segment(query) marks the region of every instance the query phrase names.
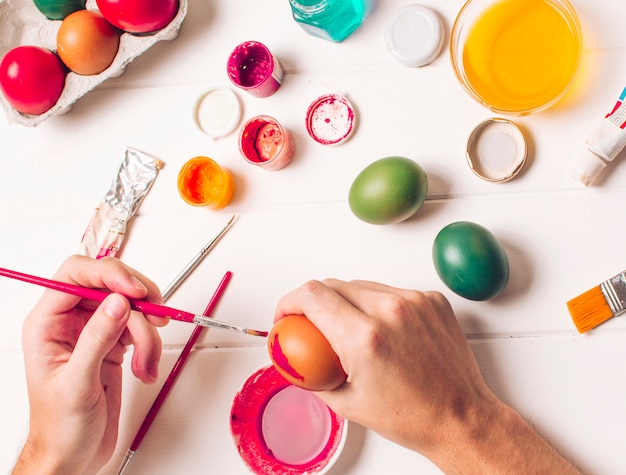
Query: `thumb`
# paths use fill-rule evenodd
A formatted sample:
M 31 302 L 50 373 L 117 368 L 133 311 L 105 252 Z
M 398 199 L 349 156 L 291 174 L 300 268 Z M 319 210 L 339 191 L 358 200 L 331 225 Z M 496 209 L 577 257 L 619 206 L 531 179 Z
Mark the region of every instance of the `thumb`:
M 103 361 L 107 355 L 117 343 L 125 328 L 130 315 L 130 305 L 127 299 L 118 294 L 111 294 L 105 298 L 85 325 L 75 346 L 72 357 L 75 363 L 79 365 L 89 374 L 98 374 Z

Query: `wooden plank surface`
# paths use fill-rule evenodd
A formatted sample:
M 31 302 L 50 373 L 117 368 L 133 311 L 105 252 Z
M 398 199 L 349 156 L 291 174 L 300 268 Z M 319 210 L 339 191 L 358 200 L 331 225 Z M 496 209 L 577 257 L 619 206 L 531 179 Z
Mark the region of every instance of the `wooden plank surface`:
M 447 49 L 428 67 L 412 69 L 395 62 L 384 48 L 383 32 L 390 14 L 405 1 L 380 0 L 360 30 L 343 43 L 335 44 L 308 36 L 291 19 L 287 2 L 189 0 L 188 16 L 176 40 L 158 44 L 128 66 L 125 75 L 109 80 L 77 102 L 67 115 L 52 118 L 35 128 L 10 125 L 0 116 L 0 224 L 0 266 L 49 277 L 68 254 L 75 252 L 91 214 L 106 191 L 128 145 L 153 154 L 166 163 L 132 224 L 121 256 L 164 287 L 233 213 L 239 215 L 234 227 L 168 303 L 199 313 L 226 270 L 234 274 L 215 317 L 252 327 L 269 329 L 276 302 L 283 294 L 311 278 L 371 279 L 402 287 L 441 290 L 450 298 L 489 384 L 507 402 L 521 411 L 543 434 L 588 473 L 621 474 L 626 466 L 622 442 L 626 435 L 624 359 L 626 319 L 615 318 L 588 335 L 578 336 L 564 302 L 626 268 L 626 222 L 619 213 L 626 198 L 626 165 L 620 156 L 593 187 L 585 188 L 568 177 L 569 163 L 581 150 L 592 123 L 608 112 L 626 83 L 626 36 L 622 35 L 626 6 L 622 0 L 573 0 L 583 26 L 584 52 L 581 73 L 572 91 L 554 109 L 514 119 L 530 141 L 530 158 L 524 171 L 510 183 L 494 184 L 481 181 L 467 167 L 464 156 L 466 139 L 475 125 L 494 114 L 469 99 L 454 78 Z M 263 340 L 211 330 L 205 335 L 128 473 L 246 473 L 228 434 L 228 411 L 234 394 L 252 371 L 268 362 Z M 236 133 L 217 141 L 204 136 L 192 122 L 193 101 L 210 86 L 227 85 L 225 59 L 235 45 L 250 38 L 266 43 L 285 67 L 285 81 L 276 95 L 261 100 L 239 91 L 244 118 L 263 113 L 276 117 L 296 138 L 296 157 L 286 169 L 271 173 L 251 166 L 239 156 Z M 511 263 L 511 281 L 502 296 L 490 302 L 470 302 L 449 292 L 435 274 L 431 256 L 432 240 L 443 226 L 457 220 L 472 220 L 490 229 L 503 243 Z M 404 155 L 419 162 L 429 176 L 429 193 L 425 205 L 411 220 L 394 226 L 370 226 L 356 219 L 349 210 L 346 194 L 353 179 L 368 163 L 387 155 Z M 0 369 L 6 387 L 0 407 L 0 471 L 9 472 L 28 428 L 28 406 L 21 353 L 21 324 L 42 290 L 20 283 L 0 281 L 3 316 L 0 322 Z M 353 424 L 345 449 L 331 474 L 439 473 L 430 462 Z M 209 155 L 234 173 L 238 189 L 232 204 L 220 212 L 188 207 L 177 195 L 175 180 L 182 163 L 196 155 Z M 328 148 L 310 141 L 303 126 L 306 107 L 316 96 L 329 92 L 344 92 L 359 114 L 356 132 L 344 145 Z M 126 374 L 120 442 L 114 458 L 103 474 L 112 474 L 161 384 L 146 388 Z M 174 321 L 160 331 L 166 348 L 160 373 L 163 380 L 192 329 Z M 448 32 L 463 1 L 425 2 L 441 14 Z

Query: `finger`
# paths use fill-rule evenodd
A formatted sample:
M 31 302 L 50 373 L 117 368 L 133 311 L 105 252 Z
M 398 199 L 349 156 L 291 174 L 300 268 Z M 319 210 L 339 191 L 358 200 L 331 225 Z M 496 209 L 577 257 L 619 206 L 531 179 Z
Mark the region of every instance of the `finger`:
M 87 379 L 92 378 L 96 375 L 100 375 L 100 369 L 105 358 L 117 344 L 126 326 L 131 313 L 128 300 L 119 294 L 111 294 L 102 303 L 87 322 L 82 330 L 68 364 L 73 366 L 77 373 Z
M 107 289 L 132 298 L 148 300 L 155 303 L 162 303 L 162 298 L 157 285 L 140 273 L 114 258 L 93 259 L 85 256 L 73 255 L 64 262 L 56 273 L 54 278 L 61 281 L 68 282 L 85 287 Z
M 158 374 L 158 368 L 162 347 L 160 336 L 156 328 L 139 312 L 132 312 L 128 324 L 128 332 L 134 346 L 131 366 L 134 375 L 147 384 L 156 381 Z
M 291 314 L 304 315 L 324 334 L 336 352 L 339 340 L 349 335 L 354 327 L 362 317 L 359 310 L 328 285 L 323 282 L 312 280 L 281 298 L 277 306 L 274 318 L 275 322 L 284 316 Z

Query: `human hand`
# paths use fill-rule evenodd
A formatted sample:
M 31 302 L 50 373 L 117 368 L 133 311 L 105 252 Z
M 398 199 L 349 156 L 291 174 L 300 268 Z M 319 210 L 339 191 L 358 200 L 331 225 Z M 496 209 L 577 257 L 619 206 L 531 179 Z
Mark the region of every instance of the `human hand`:
M 122 364 L 127 345 L 134 344 L 134 351 L 131 366 L 134 374 L 144 382 L 149 383 L 156 380 L 161 349 L 161 341 L 155 326 L 163 326 L 167 320 L 131 311 L 127 297 L 162 303 L 162 297 L 156 284 L 116 259 L 108 258 L 97 260 L 82 256 L 73 256 L 65 261 L 54 276 L 55 280 L 116 292 L 108 297 L 100 304 L 48 289 L 23 323 L 23 344 L 30 408 L 30 428 L 28 438 L 13 473 L 43 473 L 82 474 L 95 473 L 108 461 L 116 445 L 121 401 Z
M 323 281 L 310 281 L 282 298 L 276 309 L 274 320 L 290 314 L 306 315 L 328 339 L 348 376 L 347 381 L 337 389 L 316 394 L 339 415 L 368 427 L 389 439 L 423 454 L 447 473 L 579 473 L 525 423 L 519 414 L 499 400 L 484 381 L 475 358 L 447 299 L 440 293 L 405 290 L 365 281 L 346 282 L 328 279 Z

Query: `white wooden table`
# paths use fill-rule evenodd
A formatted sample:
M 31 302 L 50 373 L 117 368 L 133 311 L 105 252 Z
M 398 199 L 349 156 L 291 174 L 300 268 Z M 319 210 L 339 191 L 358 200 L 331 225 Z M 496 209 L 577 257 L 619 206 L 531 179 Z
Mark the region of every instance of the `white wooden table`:
M 74 253 L 91 214 L 108 187 L 128 145 L 153 154 L 166 163 L 134 220 L 120 257 L 164 287 L 230 216 L 237 212 L 238 222 L 168 303 L 201 313 L 224 272 L 231 270 L 234 276 L 214 316 L 253 328 L 270 329 L 275 304 L 281 296 L 310 278 L 370 279 L 401 287 L 441 290 L 450 298 L 490 386 L 584 471 L 597 474 L 626 473 L 626 369 L 626 319 L 615 318 L 588 334 L 578 336 L 564 302 L 626 268 L 626 223 L 620 206 L 626 199 L 626 162 L 617 160 L 593 187 L 585 188 L 568 176 L 569 162 L 579 153 L 593 121 L 607 113 L 626 83 L 626 4 L 621 0 L 573 0 L 585 35 L 583 65 L 575 87 L 557 107 L 529 117 L 513 118 L 530 140 L 530 159 L 520 176 L 505 184 L 486 183 L 473 174 L 464 160 L 465 141 L 475 125 L 494 115 L 468 97 L 454 79 L 447 49 L 429 66 L 416 70 L 399 65 L 384 49 L 385 23 L 403 0 L 381 0 L 361 28 L 343 43 L 335 44 L 307 35 L 291 20 L 288 1 L 190 0 L 188 14 L 176 41 L 160 43 L 130 64 L 123 76 L 108 81 L 77 102 L 68 114 L 52 118 L 35 128 L 9 124 L 0 117 L 1 266 L 49 277 L 68 254 Z M 206 332 L 127 472 L 131 474 L 247 474 L 230 438 L 229 411 L 233 396 L 253 370 L 270 362 L 262 339 L 210 330 Z M 230 86 L 224 65 L 231 49 L 243 40 L 263 41 L 279 59 L 287 73 L 280 91 L 263 100 L 237 90 L 245 118 L 264 113 L 277 118 L 296 138 L 296 157 L 286 169 L 271 173 L 245 163 L 238 153 L 236 133 L 215 142 L 197 129 L 192 120 L 193 101 L 210 86 Z M 503 242 L 511 263 L 511 278 L 505 293 L 491 302 L 469 302 L 448 291 L 435 273 L 431 257 L 432 240 L 443 226 L 457 220 L 475 221 L 490 229 Z M 395 226 L 372 226 L 357 220 L 348 208 L 347 193 L 354 177 L 370 162 L 388 155 L 403 155 L 419 162 L 428 174 L 430 188 L 426 204 L 414 218 Z M 0 281 L 0 372 L 4 385 L 0 415 L 0 471 L 9 472 L 27 433 L 28 407 L 20 340 L 22 321 L 42 291 L 24 283 Z M 352 423 L 344 450 L 331 474 L 439 473 L 438 469 L 427 460 Z M 164 346 L 160 382 L 148 388 L 126 373 L 119 444 L 114 457 L 102 473 L 112 475 L 191 331 L 190 325 L 173 322 L 161 330 Z M 235 174 L 238 189 L 232 203 L 221 212 L 192 208 L 179 198 L 174 180 L 183 162 L 196 155 L 208 155 Z M 307 136 L 304 125 L 305 108 L 316 96 L 331 92 L 345 93 L 358 111 L 358 128 L 349 141 L 337 147 L 320 146 Z M 463 0 L 423 1 L 441 14 L 448 32 Z

